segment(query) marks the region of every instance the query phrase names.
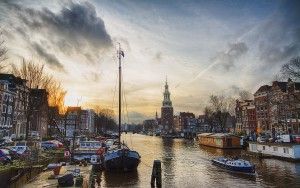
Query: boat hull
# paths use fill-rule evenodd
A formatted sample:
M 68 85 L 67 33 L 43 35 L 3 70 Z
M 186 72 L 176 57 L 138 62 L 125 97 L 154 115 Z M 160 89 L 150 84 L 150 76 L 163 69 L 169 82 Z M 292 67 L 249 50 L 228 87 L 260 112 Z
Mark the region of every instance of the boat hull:
M 255 168 L 254 166 L 244 167 L 240 167 L 228 165 L 224 163 L 217 160 L 212 160 L 212 163 L 215 165 L 220 167 L 231 171 L 244 173 L 248 173 L 250 174 L 255 173 Z
M 138 153 L 134 151 L 128 150 L 119 149 L 119 150 L 112 151 L 106 154 L 105 157 L 104 162 L 104 166 L 107 171 L 131 171 L 136 170 L 140 162 L 140 157 Z

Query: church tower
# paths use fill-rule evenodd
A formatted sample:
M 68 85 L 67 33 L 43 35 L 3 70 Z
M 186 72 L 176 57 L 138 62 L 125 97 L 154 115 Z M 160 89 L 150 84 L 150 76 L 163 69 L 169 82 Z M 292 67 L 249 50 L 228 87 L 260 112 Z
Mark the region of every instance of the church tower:
M 169 91 L 167 79 L 166 78 L 165 89 L 163 94 L 164 98 L 162 103 L 161 112 L 161 124 L 163 127 L 163 131 L 166 132 L 173 132 L 174 128 L 173 127 L 173 112 L 172 101 L 170 99 L 170 93 Z

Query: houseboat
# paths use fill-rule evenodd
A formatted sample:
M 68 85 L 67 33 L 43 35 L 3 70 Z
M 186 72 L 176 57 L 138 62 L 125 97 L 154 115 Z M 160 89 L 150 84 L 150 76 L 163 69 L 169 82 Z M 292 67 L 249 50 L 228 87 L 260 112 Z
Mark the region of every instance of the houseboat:
M 249 147 L 248 151 L 251 153 L 258 154 L 259 157 L 269 157 L 281 159 L 285 160 L 296 161 L 300 161 L 300 143 L 273 143 L 265 142 L 261 143 L 257 142 L 249 142 Z
M 202 145 L 219 148 L 224 149 L 238 149 L 242 148 L 241 143 L 240 144 L 241 138 L 238 136 L 233 135 L 226 133 L 200 133 L 202 134 L 198 134 L 198 140 L 200 145 Z
M 91 156 L 96 155 L 98 150 L 102 147 L 102 143 L 99 141 L 80 141 L 79 143 L 79 147 L 74 150 L 75 154 L 74 158 L 77 160 L 86 160 L 90 161 L 91 157 Z

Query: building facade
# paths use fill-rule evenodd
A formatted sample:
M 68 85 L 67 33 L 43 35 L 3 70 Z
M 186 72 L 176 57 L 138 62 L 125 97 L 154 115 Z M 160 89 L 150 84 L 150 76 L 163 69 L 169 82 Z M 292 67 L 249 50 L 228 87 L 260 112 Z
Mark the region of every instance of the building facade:
M 1 112 L 0 121 L 0 137 L 10 136 L 14 133 L 13 126 L 13 108 L 15 97 L 15 93 L 9 89 L 9 82 L 5 80 L 0 80 L 0 108 Z
M 300 133 L 300 82 L 294 82 L 290 79 L 287 80 L 289 81 L 285 82 L 274 81 L 271 86 L 265 85 L 260 87 L 254 95 L 258 132 L 264 131 L 275 133 L 275 132 L 290 133 Z
M 235 110 L 236 114 L 236 124 L 235 131 L 238 132 L 243 132 L 247 134 L 249 134 L 257 131 L 257 127 L 256 112 L 254 102 L 253 100 L 242 100 L 244 101 L 237 100 L 236 102 L 236 106 Z
M 48 115 L 49 111 L 48 98 L 48 92 L 44 89 L 30 89 L 30 94 L 29 109 L 31 114 L 30 115 L 29 132 L 38 132 L 40 137 L 42 138 L 47 136 L 48 134 Z
M 66 137 L 71 138 L 74 136 L 76 129 L 76 132 L 80 132 L 81 126 L 81 107 L 68 107 L 65 116 L 65 120 L 64 124 L 65 128 L 65 133 Z
M 271 90 L 271 86 L 267 85 L 262 85 L 254 94 L 254 102 L 256 111 L 257 127 L 257 132 L 259 133 L 265 131 L 270 130 L 270 111 L 269 113 L 270 108 L 270 104 L 269 99 Z
M 165 90 L 163 94 L 164 98 L 162 103 L 161 112 L 161 124 L 164 132 L 174 132 L 175 130 L 174 131 L 173 113 L 172 101 L 170 99 L 170 94 L 168 86 L 168 82 L 166 80 L 165 86 Z
M 27 122 L 27 116 L 29 100 L 29 89 L 26 84 L 26 80 L 19 77 L 17 77 L 11 74 L 0 74 L 0 80 L 2 83 L 5 82 L 8 84 L 8 89 L 7 91 L 11 92 L 13 97 L 10 100 L 10 102 L 13 102 L 12 111 L 13 111 L 12 126 L 12 132 L 11 132 L 16 138 L 21 137 L 25 138 Z M 2 100 L 4 99 L 6 98 L 2 98 Z

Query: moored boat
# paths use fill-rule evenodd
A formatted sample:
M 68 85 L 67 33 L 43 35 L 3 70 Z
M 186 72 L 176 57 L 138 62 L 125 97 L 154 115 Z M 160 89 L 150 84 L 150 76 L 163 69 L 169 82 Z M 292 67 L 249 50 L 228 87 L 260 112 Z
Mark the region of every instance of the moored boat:
M 232 171 L 244 173 L 248 173 L 253 174 L 255 173 L 255 165 L 251 164 L 249 161 L 241 159 L 234 159 L 222 157 L 218 157 L 220 158 L 213 159 L 212 162 L 213 164 L 225 169 Z
M 106 170 L 111 171 L 132 171 L 136 169 L 140 162 L 140 156 L 138 152 L 131 150 L 125 146 L 122 147 L 124 148 L 116 149 L 112 150 L 107 152 L 104 156 L 104 161 L 105 161 L 104 165 Z
M 118 137 L 117 147 L 113 148 L 114 144 L 110 146 L 108 151 L 104 154 L 104 166 L 107 171 L 131 171 L 136 170 L 140 162 L 140 158 L 141 158 L 138 152 L 130 149 L 124 144 L 121 143 L 121 95 L 122 97 L 121 88 L 121 71 L 121 57 L 124 57 L 124 53 L 119 46 L 118 54 L 119 64 L 119 110 Z

